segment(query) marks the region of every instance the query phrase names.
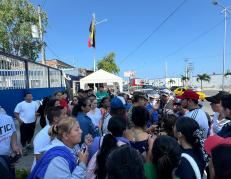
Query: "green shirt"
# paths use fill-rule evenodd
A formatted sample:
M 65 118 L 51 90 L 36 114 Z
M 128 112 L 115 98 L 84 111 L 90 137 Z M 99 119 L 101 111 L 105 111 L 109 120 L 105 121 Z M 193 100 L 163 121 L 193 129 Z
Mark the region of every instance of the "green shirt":
M 104 92 L 100 92 L 100 91 L 96 93 L 97 101 L 98 103 L 101 102 L 102 98 L 109 96 L 107 92 L 103 91 Z
M 145 163 L 144 166 L 145 173 L 146 179 L 157 179 L 156 168 L 152 163 Z
M 157 177 L 157 173 L 156 168 L 152 163 L 145 163 L 144 166 L 145 173 L 146 179 L 159 179 Z M 179 179 L 181 178 L 175 177 L 175 179 Z

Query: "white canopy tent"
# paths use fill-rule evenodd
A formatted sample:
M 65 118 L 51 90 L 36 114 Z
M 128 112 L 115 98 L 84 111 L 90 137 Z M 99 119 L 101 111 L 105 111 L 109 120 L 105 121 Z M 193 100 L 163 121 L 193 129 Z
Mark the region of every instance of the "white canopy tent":
M 93 84 L 100 83 L 108 83 L 106 84 L 116 83 L 116 81 L 119 85 L 120 91 L 124 90 L 123 89 L 122 84 L 123 86 L 123 81 L 121 77 L 115 75 L 105 71 L 101 69 L 81 79 L 80 80 L 80 88 L 83 89 L 84 89 L 86 84 L 93 83 Z

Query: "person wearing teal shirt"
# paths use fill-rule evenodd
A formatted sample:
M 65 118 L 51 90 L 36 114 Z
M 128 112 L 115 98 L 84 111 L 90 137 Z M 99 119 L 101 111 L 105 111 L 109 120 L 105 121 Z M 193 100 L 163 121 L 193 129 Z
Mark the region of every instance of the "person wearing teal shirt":
M 102 98 L 110 96 L 109 95 L 105 90 L 104 92 L 104 87 L 102 86 L 100 86 L 99 90 L 96 94 L 97 100 L 98 105 L 102 99 Z

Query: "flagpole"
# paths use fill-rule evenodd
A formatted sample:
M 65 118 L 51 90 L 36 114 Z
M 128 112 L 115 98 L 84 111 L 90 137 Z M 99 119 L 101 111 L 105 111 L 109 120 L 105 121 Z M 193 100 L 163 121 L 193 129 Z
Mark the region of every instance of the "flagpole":
M 94 68 L 94 73 L 96 70 L 96 50 L 94 46 L 93 54 Z M 95 16 L 95 13 L 92 14 L 93 18 L 93 22 L 95 26 L 96 23 Z M 94 91 L 98 91 L 96 89 L 96 85 L 94 82 Z M 95 30 L 95 29 L 94 28 L 94 30 Z
M 92 21 L 95 26 L 104 22 L 107 22 L 107 19 L 104 19 L 100 21 L 96 21 L 96 16 L 94 12 L 92 15 L 93 18 Z M 96 49 L 94 45 L 93 57 L 94 69 L 94 73 L 96 70 Z M 95 89 L 95 82 L 94 84 L 94 91 Z

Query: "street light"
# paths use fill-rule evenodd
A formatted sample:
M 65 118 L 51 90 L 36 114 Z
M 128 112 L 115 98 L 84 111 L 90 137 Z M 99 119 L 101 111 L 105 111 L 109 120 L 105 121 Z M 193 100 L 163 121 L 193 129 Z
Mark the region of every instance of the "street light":
M 224 86 L 225 74 L 226 68 L 227 48 L 227 18 L 230 13 L 229 12 L 229 8 L 231 7 L 226 7 L 222 5 L 217 1 L 219 0 L 214 0 L 211 2 L 215 5 L 217 5 L 222 8 L 221 14 L 222 13 L 224 13 L 224 42 L 223 57 L 223 68 L 222 83 L 222 91 L 224 91 Z

